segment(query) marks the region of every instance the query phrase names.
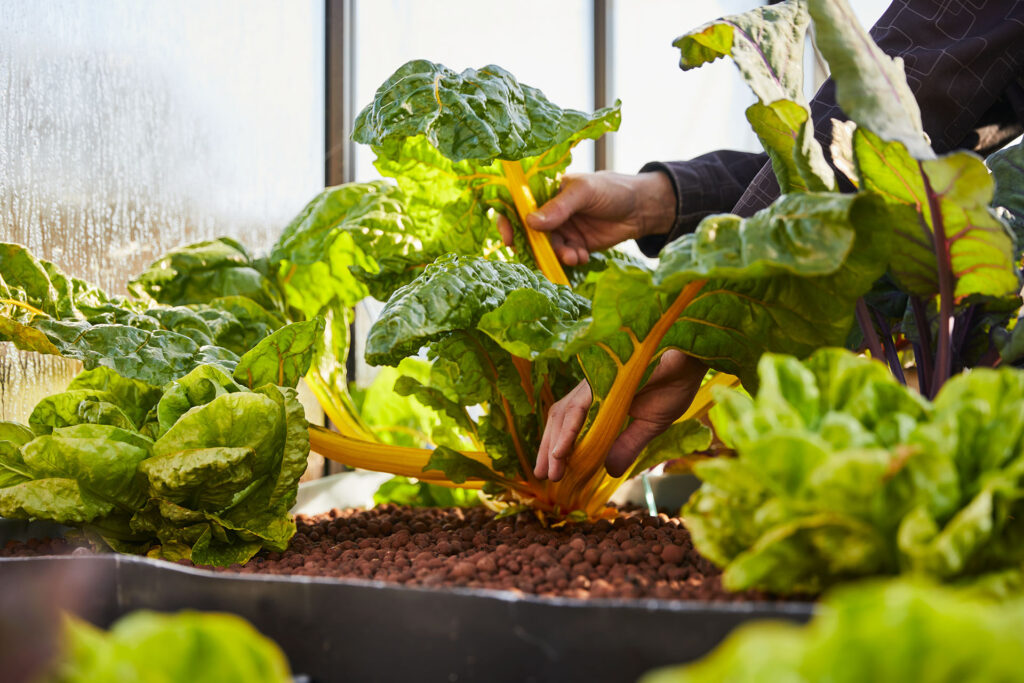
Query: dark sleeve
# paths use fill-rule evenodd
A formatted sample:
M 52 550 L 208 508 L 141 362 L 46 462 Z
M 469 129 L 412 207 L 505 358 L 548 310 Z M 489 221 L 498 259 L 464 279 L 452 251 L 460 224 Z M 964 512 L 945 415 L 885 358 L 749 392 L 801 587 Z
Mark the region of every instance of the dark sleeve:
M 943 153 L 956 149 L 971 149 L 985 155 L 1022 133 L 1024 117 L 1024 0 L 976 3 L 963 0 L 895 0 L 872 28 L 871 35 L 886 54 L 903 58 L 908 82 L 921 108 L 923 125 L 936 152 Z M 766 155 L 749 155 L 762 158 L 761 167 L 753 171 L 733 205 L 718 206 L 703 214 L 730 211 L 746 217 L 771 204 L 779 195 L 779 187 Z M 708 194 L 712 200 L 723 199 L 715 185 L 722 180 L 713 174 L 687 171 L 689 164 L 723 153 L 719 152 L 687 162 L 649 164 L 643 168 L 667 171 L 677 192 L 677 216 L 686 215 L 681 202 Z M 816 136 L 828 157 L 832 119 L 846 120 L 836 103 L 834 83 L 828 79 L 810 103 Z M 690 223 L 678 220 L 660 245 L 694 229 L 699 220 Z M 711 202 L 696 199 L 698 212 L 710 206 Z M 680 192 L 680 184 L 694 181 L 700 183 Z M 640 247 L 649 253 L 655 239 Z
M 661 172 L 666 174 L 671 181 L 676 200 L 676 219 L 669 234 L 653 235 L 635 240 L 645 255 L 654 257 L 667 242 L 682 234 L 691 232 L 704 217 L 716 213 L 728 212 L 736 203 L 759 170 L 768 160 L 767 154 L 724 150 L 703 155 L 688 161 L 664 162 L 652 162 L 645 165 L 639 172 Z

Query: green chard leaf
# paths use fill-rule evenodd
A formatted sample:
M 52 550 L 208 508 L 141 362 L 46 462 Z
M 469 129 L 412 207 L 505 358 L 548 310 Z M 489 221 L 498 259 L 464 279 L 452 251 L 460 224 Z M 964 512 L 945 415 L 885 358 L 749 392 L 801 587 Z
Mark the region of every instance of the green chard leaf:
M 1018 264 L 1024 251 L 1024 143 L 1018 143 L 992 154 L 985 160 L 992 173 L 995 183 L 995 190 L 992 200 L 992 205 L 1000 216 L 1010 225 L 1014 232 L 1016 240 L 1015 256 Z
M 442 253 L 476 254 L 500 245 L 488 210 L 499 212 L 521 229 L 514 196 L 529 195 L 541 205 L 558 190 L 557 178 L 571 161 L 571 149 L 582 140 L 597 138 L 618 128 L 620 121 L 619 103 L 590 114 L 555 106 L 539 90 L 517 82 L 508 72 L 492 64 L 480 70 L 468 69 L 460 73 L 423 59 L 404 64 L 378 89 L 374 99 L 357 117 L 353 137 L 358 142 L 372 145 L 378 157 L 376 166 L 383 175 L 395 178 L 407 199 L 407 208 L 420 233 L 437 236 L 425 242 L 423 266 Z M 532 263 L 529 249 L 523 249 L 521 230 L 517 232 L 517 257 Z
M 318 317 L 311 320 L 289 324 L 272 333 L 240 358 L 233 375 L 235 380 L 251 389 L 267 384 L 275 384 L 281 386 L 294 387 L 298 381 L 309 369 L 318 346 L 322 343 L 322 336 L 325 326 L 323 318 Z
M 215 363 L 231 370 L 237 361 L 237 355 L 228 349 L 205 343 L 210 341 L 202 327 L 208 321 L 199 321 L 187 311 L 160 310 L 157 316 L 147 314 L 153 308 L 148 302 L 109 297 L 91 285 L 68 277 L 52 264 L 37 259 L 20 245 L 0 243 L 0 341 L 12 341 L 19 348 L 81 360 L 87 369 L 106 367 L 125 377 L 158 386 L 181 376 L 203 363 Z M 185 325 L 181 328 L 199 340 L 164 327 L 164 322 L 172 326 Z
M 939 293 L 939 264 L 936 254 L 943 253 L 941 266 L 950 270 L 954 279 L 954 296 L 958 301 L 974 294 L 997 298 L 1016 295 L 1020 287 L 1014 260 L 1013 240 L 1007 228 L 988 208 L 993 197 L 994 183 L 983 161 L 974 154 L 962 151 L 918 162 L 901 142 L 888 142 L 861 127 L 854 132 L 854 152 L 862 188 L 882 195 L 891 208 L 889 221 L 893 226 L 894 249 L 898 249 L 902 257 L 893 260 L 892 269 L 901 286 L 908 291 L 919 296 L 933 296 Z M 938 207 L 938 213 L 932 213 L 931 203 Z
M 803 50 L 809 21 L 804 0 L 792 0 L 716 20 L 678 38 L 673 45 L 680 49 L 680 67 L 686 71 L 726 56 L 730 56 L 759 100 L 746 111 L 748 120 L 770 157 L 783 194 L 793 191 L 823 191 L 836 189 L 834 173 L 826 162 L 821 146 L 815 139 L 809 109 L 803 94 Z
M 411 284 L 397 291 L 392 297 L 371 330 L 367 342 L 366 359 L 372 364 L 396 364 L 404 357 L 415 354 L 421 347 L 453 331 L 474 329 L 484 314 L 500 306 L 516 290 L 531 290 L 544 296 L 570 318 L 587 309 L 587 299 L 574 295 L 567 287 L 554 285 L 538 273 L 521 265 L 451 255 L 439 259 L 432 264 Z
M 915 159 L 925 160 L 933 158 L 934 154 L 924 133 L 918 104 L 907 83 L 902 61 L 886 55 L 863 28 L 846 0 L 807 0 L 809 11 L 814 23 L 816 45 L 828 63 L 836 88 L 836 99 L 843 112 L 861 128 L 865 128 L 884 140 L 902 144 Z
M 453 161 L 506 159 L 513 160 L 535 157 L 572 138 L 594 121 L 605 118 L 605 109 L 590 116 L 580 111 L 562 109 L 552 104 L 538 89 L 518 83 L 510 73 L 493 64 L 478 70 L 468 69 L 460 73 L 426 60 L 415 60 L 403 65 L 378 89 L 373 102 L 357 116 L 353 137 L 358 143 L 378 145 L 389 139 L 423 136 L 447 158 Z
M 163 304 L 174 306 L 206 303 L 224 296 L 242 296 L 250 299 L 267 310 L 282 310 L 280 293 L 262 270 L 266 267 L 254 260 L 240 243 L 224 236 L 215 240 L 200 242 L 178 248 L 167 253 L 129 283 L 129 291 L 140 297 L 148 296 Z

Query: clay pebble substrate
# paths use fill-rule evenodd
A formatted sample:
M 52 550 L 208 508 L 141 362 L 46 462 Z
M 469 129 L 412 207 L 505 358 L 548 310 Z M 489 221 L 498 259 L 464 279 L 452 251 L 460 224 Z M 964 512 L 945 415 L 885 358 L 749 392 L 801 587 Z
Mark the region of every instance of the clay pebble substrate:
M 771 599 L 757 592 L 730 593 L 722 589 L 719 570 L 696 552 L 680 519 L 663 514 L 654 517 L 637 510 L 626 511 L 614 521 L 566 525 L 561 528 L 544 528 L 535 517 L 526 514 L 500 519 L 484 508 L 458 509 L 413 508 L 385 505 L 368 510 L 357 509 L 335 510 L 316 516 L 297 515 L 297 532 L 285 553 L 261 552 L 245 566 L 213 567 L 213 571 L 373 579 L 427 587 L 455 586 L 509 590 L 538 595 L 583 598 L 645 598 L 732 601 Z M 1 554 L 17 556 L 87 552 L 84 548 L 59 540 L 8 544 Z

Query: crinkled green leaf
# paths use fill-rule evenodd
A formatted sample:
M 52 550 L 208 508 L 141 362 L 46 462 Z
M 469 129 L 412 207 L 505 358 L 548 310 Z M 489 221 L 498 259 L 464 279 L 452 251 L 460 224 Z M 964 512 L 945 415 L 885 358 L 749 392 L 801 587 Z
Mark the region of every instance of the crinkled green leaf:
M 254 453 L 250 447 L 211 447 L 167 453 L 149 458 L 140 464 L 139 471 L 146 479 L 152 496 L 162 498 L 191 509 L 216 511 L 228 507 L 237 493 L 252 483 Z
M 474 329 L 484 313 L 499 307 L 514 290 L 528 289 L 543 293 L 560 308 L 569 311 L 586 310 L 586 300 L 573 294 L 567 287 L 554 285 L 540 274 L 521 265 L 448 255 L 439 259 L 430 266 L 411 284 L 397 291 L 392 297 L 371 330 L 367 341 L 366 358 L 372 364 L 396 364 L 403 358 L 413 354 L 421 347 L 452 331 Z
M 214 344 L 224 347 L 239 355 L 254 347 L 259 341 L 287 323 L 280 313 L 267 309 L 245 296 L 235 295 L 214 298 L 203 304 L 190 306 L 207 325 L 211 331 Z
M 864 575 L 891 572 L 894 568 L 892 553 L 887 549 L 887 539 L 878 529 L 855 518 L 836 514 L 820 513 L 798 517 L 774 526 L 751 547 L 732 559 L 723 572 L 723 585 L 732 591 L 754 586 L 780 593 L 817 593 L 832 582 Z
M 243 387 L 234 381 L 229 374 L 217 366 L 205 365 L 198 367 L 188 374 L 164 386 L 164 392 L 156 406 L 155 415 L 158 421 L 158 435 L 162 435 L 174 425 L 180 417 L 194 407 L 206 404 L 222 394 L 242 391 Z
M 571 324 L 547 314 L 539 297 L 523 294 L 524 313 L 516 320 L 517 310 L 507 304 L 480 320 L 480 328 L 505 347 L 532 358 L 550 354 L 566 359 L 583 351 L 582 361 L 597 395 L 603 395 L 618 370 L 607 352 L 608 348 L 624 363 L 634 349 L 627 328 L 641 341 L 688 282 L 709 279 L 660 344 L 678 348 L 718 369 L 741 377 L 748 385 L 756 382 L 754 371 L 758 359 L 766 350 L 806 355 L 823 345 L 843 343 L 851 326 L 855 301 L 884 270 L 887 257 L 884 235 L 878 233 L 879 201 L 867 195 L 854 197 L 819 194 L 792 194 L 748 220 L 733 216 L 717 216 L 704 220 L 695 233 L 676 240 L 663 251 L 657 272 L 612 266 L 596 276 L 591 312 Z M 606 351 L 598 350 L 596 343 L 606 344 Z
M 403 65 L 378 88 L 374 100 L 356 118 L 353 137 L 358 143 L 380 145 L 389 139 L 423 136 L 446 157 L 454 161 L 503 159 L 514 160 L 537 156 L 572 137 L 592 122 L 606 118 L 608 110 L 600 110 L 592 115 L 556 107 L 537 89 L 518 83 L 512 75 L 498 66 L 490 65 L 478 70 L 470 69 L 457 73 L 442 65 L 423 60 L 414 60 Z
M 75 479 L 51 477 L 50 478 L 30 480 L 0 489 L 0 517 L 20 519 L 44 519 L 63 524 L 80 524 L 90 522 L 111 513 L 115 506 L 110 502 L 96 497 L 81 489 Z
M 990 155 L 986 160 L 987 166 L 991 169 L 995 183 L 995 189 L 991 204 L 1012 228 L 1016 237 L 1016 254 L 1018 262 L 1024 247 L 1024 143 L 1018 143 Z
M 382 273 L 399 273 L 398 264 L 415 271 L 445 253 L 469 255 L 500 246 L 489 210 L 504 214 L 516 228 L 516 258 L 532 264 L 531 250 L 526 247 L 511 190 L 524 182 L 539 206 L 558 192 L 558 177 L 570 163 L 572 148 L 581 140 L 594 139 L 618 128 L 620 120 L 619 104 L 588 114 L 555 106 L 538 90 L 518 83 L 509 73 L 493 65 L 477 71 L 470 69 L 458 74 L 441 65 L 418 59 L 401 67 L 378 90 L 373 101 L 357 118 L 353 139 L 373 146 L 378 158 L 375 165 L 383 175 L 395 178 L 406 198 L 407 209 L 423 246 L 419 264 L 407 258 L 386 267 L 381 260 Z M 365 280 L 377 294 L 402 283 L 395 275 L 382 275 Z
M 422 252 L 429 249 L 433 236 L 418 223 L 412 220 L 399 188 L 381 181 L 349 184 L 327 188 L 310 202 L 284 230 L 269 255 L 278 270 L 278 280 L 282 282 L 287 305 L 301 310 L 306 317 L 318 315 L 329 305 L 352 306 L 367 295 L 367 289 L 359 280 L 370 278 L 376 281 L 397 280 L 403 284 L 414 276 L 424 261 Z M 381 294 L 379 289 L 371 287 L 371 294 Z
M 682 512 L 697 549 L 724 568 L 724 584 L 734 589 L 755 587 L 778 592 L 818 590 L 855 576 L 912 571 L 951 581 L 1003 570 L 1024 564 L 1021 492 L 1024 472 L 1024 372 L 1011 368 L 972 371 L 947 382 L 933 405 L 895 381 L 882 365 L 837 349 L 823 349 L 802 362 L 789 357 L 766 355 L 759 365 L 760 389 L 753 399 L 734 390 L 720 390 L 710 416 L 719 435 L 739 452 L 736 462 L 715 460 L 698 463 L 694 471 L 706 481 Z
M 281 310 L 281 295 L 241 244 L 234 240 L 223 237 L 215 240 L 199 242 L 174 249 L 163 256 L 129 283 L 129 290 L 138 296 L 147 295 L 161 303 L 171 305 L 202 304 L 224 296 L 245 296 L 268 310 Z
M 107 392 L 115 397 L 114 403 L 137 425 L 141 424 L 146 416 L 161 398 L 162 390 L 158 387 L 138 380 L 127 378 L 106 367 L 100 367 L 90 370 L 85 370 L 74 377 L 66 390 L 91 389 Z
M 846 0 L 807 0 L 810 14 L 814 22 L 815 42 L 830 67 L 830 74 L 836 85 L 836 99 L 845 114 L 861 128 L 866 128 L 884 140 L 902 143 L 914 158 L 924 160 L 935 157 L 924 133 L 918 104 L 906 81 L 902 60 L 889 57 L 877 45 L 860 23 Z
M 325 327 L 325 321 L 318 317 L 312 320 L 293 323 L 279 329 L 264 339 L 240 358 L 233 374 L 235 380 L 251 389 L 266 384 L 275 384 L 281 386 L 294 387 L 298 381 L 309 369 L 318 346 L 322 343 L 322 334 Z
M 109 425 L 129 430 L 136 430 L 140 427 L 115 404 L 117 397 L 108 392 L 91 389 L 78 389 L 63 392 L 46 397 L 36 405 L 29 419 L 30 426 L 39 434 L 48 434 L 55 428 L 81 424 L 98 424 Z
M 129 510 L 141 505 L 143 493 L 135 477 L 138 464 L 150 456 L 150 443 L 144 438 L 113 426 L 103 425 L 79 425 L 75 427 L 55 430 L 53 434 L 40 436 L 21 448 L 23 462 L 37 480 L 44 480 L 48 478 L 68 479 L 76 481 L 83 493 Z
M 204 405 L 186 413 L 164 434 L 153 445 L 153 455 L 158 456 L 188 450 L 214 447 L 247 448 L 254 452 L 253 471 L 255 478 L 269 474 L 280 460 L 280 453 L 284 438 L 283 422 L 278 404 L 268 397 L 255 393 L 237 392 L 221 394 Z
M 288 511 L 295 503 L 299 481 L 306 469 L 310 447 L 309 442 L 308 424 L 305 418 L 305 411 L 294 389 L 267 384 L 256 391 L 269 398 L 277 404 L 283 427 L 283 445 L 275 473 L 271 477 L 266 510 L 289 520 Z M 280 538 L 281 534 L 279 520 L 263 522 L 275 528 L 275 538 Z M 293 528 L 284 540 L 285 545 L 294 532 Z

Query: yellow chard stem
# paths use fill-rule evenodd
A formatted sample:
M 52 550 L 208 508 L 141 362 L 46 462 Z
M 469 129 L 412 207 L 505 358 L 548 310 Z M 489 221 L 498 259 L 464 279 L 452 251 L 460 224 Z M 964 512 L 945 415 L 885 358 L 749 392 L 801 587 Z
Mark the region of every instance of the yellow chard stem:
M 310 449 L 329 459 L 354 468 L 383 472 L 417 479 L 431 483 L 453 486 L 442 472 L 433 470 L 424 472 L 423 469 L 428 463 L 432 454 L 432 450 L 370 442 L 340 434 L 315 425 L 309 425 Z M 463 455 L 489 466 L 490 459 L 484 454 L 470 452 Z M 483 482 L 469 481 L 458 486 L 468 488 L 479 488 Z
M 507 186 L 512 196 L 518 214 L 539 269 L 549 280 L 556 284 L 569 285 L 568 279 L 550 244 L 547 234 L 534 230 L 527 225 L 525 217 L 536 211 L 538 207 L 531 191 L 520 161 L 500 160 L 501 165 L 507 180 Z
M 328 384 L 315 368 L 311 368 L 305 377 L 307 383 L 324 412 L 343 436 L 370 442 L 378 441 L 374 435 L 345 401 L 329 389 Z
M 682 312 L 705 284 L 707 280 L 699 280 L 687 284 L 673 302 L 665 311 L 644 339 L 635 345 L 632 355 L 621 367 L 591 426 L 577 442 L 568 459 L 564 481 L 558 482 L 560 499 L 579 503 L 586 501 L 574 500 L 589 490 L 593 492 L 599 484 L 598 480 L 605 476 L 603 468 L 604 459 L 621 430 L 628 416 L 630 407 L 648 366 L 658 351 L 663 338 Z

